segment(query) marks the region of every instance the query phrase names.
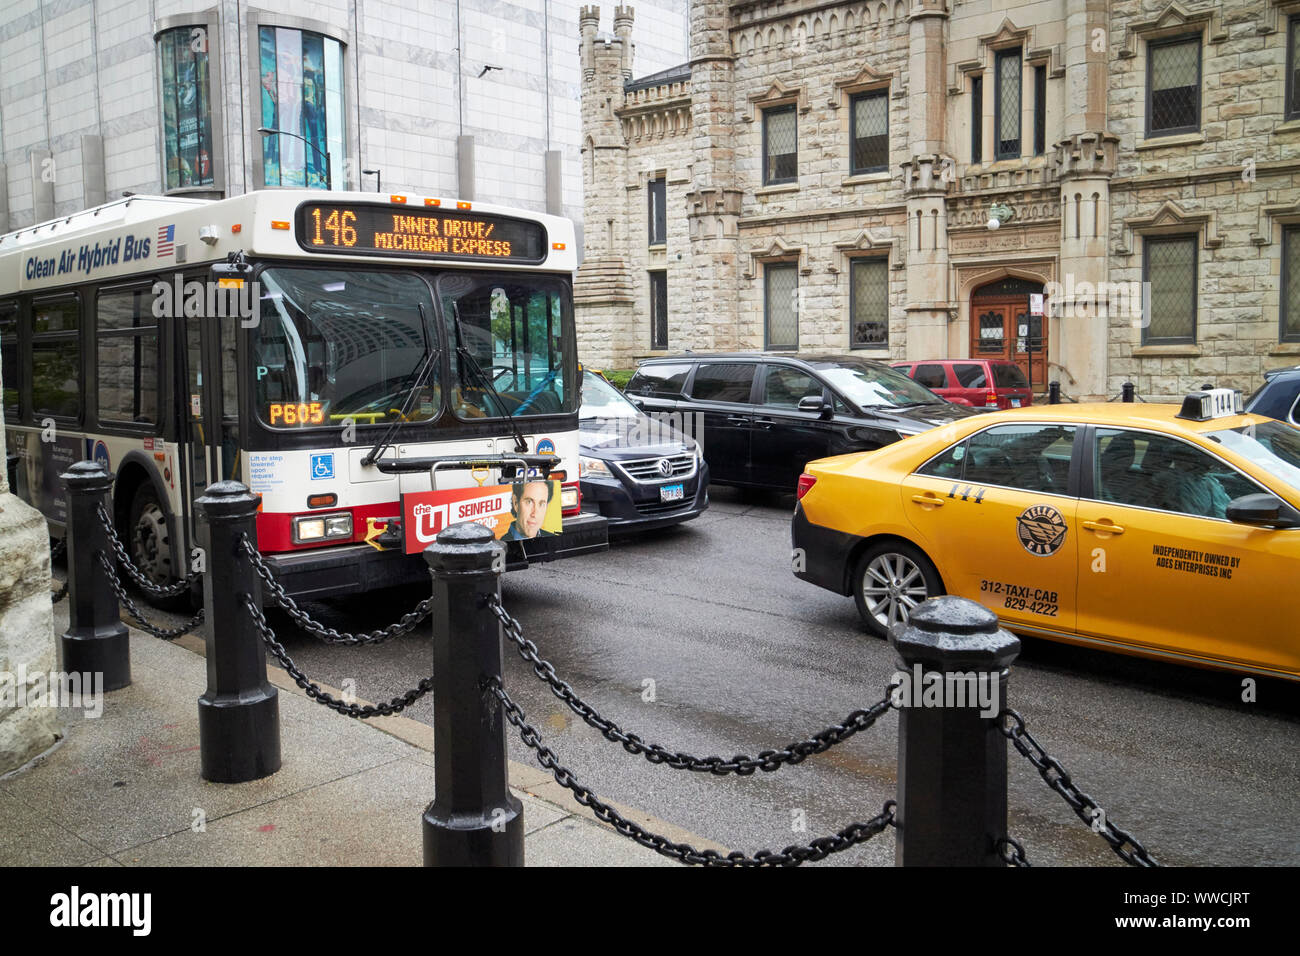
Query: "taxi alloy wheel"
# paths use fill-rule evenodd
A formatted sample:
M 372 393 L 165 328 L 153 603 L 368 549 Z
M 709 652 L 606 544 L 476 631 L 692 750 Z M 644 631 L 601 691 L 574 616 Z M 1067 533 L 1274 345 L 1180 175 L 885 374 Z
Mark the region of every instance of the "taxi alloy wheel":
M 886 637 L 892 626 L 906 623 L 911 610 L 927 599 L 944 593 L 942 582 L 932 562 L 915 547 L 900 541 L 881 543 L 869 549 L 859 558 L 854 571 L 854 593 L 859 613 L 867 629 L 876 636 Z

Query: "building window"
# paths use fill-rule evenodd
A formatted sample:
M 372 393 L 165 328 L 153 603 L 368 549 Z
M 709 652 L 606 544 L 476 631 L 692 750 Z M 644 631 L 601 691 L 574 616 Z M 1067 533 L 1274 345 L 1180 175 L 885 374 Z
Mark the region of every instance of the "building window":
M 764 185 L 794 182 L 797 178 L 797 124 L 795 106 L 791 105 L 770 109 L 763 111 L 763 125 Z
M 344 163 L 343 57 L 341 44 L 332 38 L 305 31 L 272 27 L 259 27 L 261 111 L 261 126 L 293 135 L 268 134 L 262 137 L 263 183 L 268 186 L 324 188 L 331 178 L 339 188 L 345 188 Z M 331 166 L 341 175 L 330 176 Z
M 1287 119 L 1300 119 L 1300 54 L 1300 14 L 1289 18 L 1288 27 L 1287 58 L 1285 79 L 1286 93 L 1285 115 Z
M 1034 67 L 1035 110 L 1034 131 L 1034 155 L 1041 155 L 1045 154 L 1046 136 L 1046 89 L 1047 69 L 1045 65 Z
M 850 306 L 852 314 L 850 348 L 886 348 L 888 344 L 888 261 L 883 258 L 865 258 L 851 260 L 851 299 Z
M 648 188 L 648 221 L 649 235 L 648 240 L 650 245 L 662 244 L 666 243 L 666 184 L 663 178 L 649 181 Z
M 1144 279 L 1150 290 L 1150 311 L 1143 328 L 1143 344 L 1193 344 L 1196 338 L 1197 286 L 1197 235 L 1153 238 L 1144 239 Z
M 795 350 L 798 345 L 798 286 L 797 267 L 795 263 L 774 263 L 764 266 L 765 298 L 765 348 Z
M 157 35 L 157 44 L 160 60 L 166 189 L 214 186 L 207 29 L 201 25 L 168 30 Z
M 996 58 L 996 113 L 995 126 L 996 132 L 995 159 L 1019 158 L 1021 150 L 1021 100 L 1022 70 L 1020 49 L 999 51 Z
M 668 314 L 667 275 L 665 271 L 653 271 L 649 273 L 651 314 L 651 348 L 659 350 L 668 348 Z
M 851 98 L 850 134 L 852 149 L 852 174 L 860 174 L 888 170 L 888 94 L 886 89 L 857 95 Z
M 971 160 L 974 165 L 982 162 L 982 130 L 983 108 L 982 76 L 974 76 L 971 82 Z
M 80 355 L 80 301 L 74 297 L 57 300 L 32 303 L 32 408 L 37 415 L 45 414 L 74 419 L 80 415 L 80 385 L 82 378 Z
M 1147 111 L 1147 137 L 1194 132 L 1199 130 L 1200 106 L 1200 36 L 1148 44 Z
M 1281 340 L 1286 341 L 1300 341 L 1300 225 L 1285 227 L 1283 231 L 1281 279 Z
M 152 311 L 153 296 L 148 288 L 100 294 L 96 306 L 97 416 L 101 423 L 156 423 L 158 418 L 159 354 L 158 325 Z

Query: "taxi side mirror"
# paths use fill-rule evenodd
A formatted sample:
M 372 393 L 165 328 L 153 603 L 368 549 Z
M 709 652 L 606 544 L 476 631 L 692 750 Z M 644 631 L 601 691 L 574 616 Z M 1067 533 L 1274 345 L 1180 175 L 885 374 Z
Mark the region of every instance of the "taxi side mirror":
M 1300 527 L 1300 513 L 1277 497 L 1266 493 L 1258 493 L 1242 496 L 1231 501 L 1226 508 L 1226 518 L 1233 522 L 1282 529 Z

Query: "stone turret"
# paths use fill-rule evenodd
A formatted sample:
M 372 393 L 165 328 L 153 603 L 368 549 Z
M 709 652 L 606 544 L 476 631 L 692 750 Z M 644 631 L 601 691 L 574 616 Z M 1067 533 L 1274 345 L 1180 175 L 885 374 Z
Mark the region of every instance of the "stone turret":
M 622 250 L 626 247 L 628 220 L 626 205 L 627 147 L 616 110 L 623 105 L 625 81 L 630 77 L 633 9 L 622 6 L 616 7 L 615 26 L 618 36 L 599 33 L 599 6 L 583 6 L 579 15 L 582 69 L 581 104 L 582 126 L 586 133 L 582 147 L 584 198 L 584 258 L 575 276 L 574 291 L 578 337 L 586 352 L 608 356 L 620 332 L 632 323 L 633 289 L 627 262 Z
M 690 40 L 693 144 L 692 185 L 687 198 L 693 277 L 690 301 L 694 316 L 704 318 L 695 330 L 693 346 L 700 350 L 738 348 L 740 337 L 737 290 L 741 265 L 738 226 L 744 193 L 736 185 L 734 133 L 736 121 L 734 102 L 734 62 L 729 33 L 729 6 L 727 0 L 693 0 L 690 15 Z

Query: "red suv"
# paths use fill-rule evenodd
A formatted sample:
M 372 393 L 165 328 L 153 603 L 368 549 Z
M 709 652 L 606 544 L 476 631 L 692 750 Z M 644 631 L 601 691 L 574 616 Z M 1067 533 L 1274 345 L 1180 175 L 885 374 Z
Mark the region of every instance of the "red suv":
M 932 390 L 949 401 L 985 409 L 1005 409 L 1032 405 L 1032 394 L 1028 380 L 1018 365 L 1014 362 L 982 359 L 946 359 L 915 362 L 896 362 L 891 364 L 920 384 Z

